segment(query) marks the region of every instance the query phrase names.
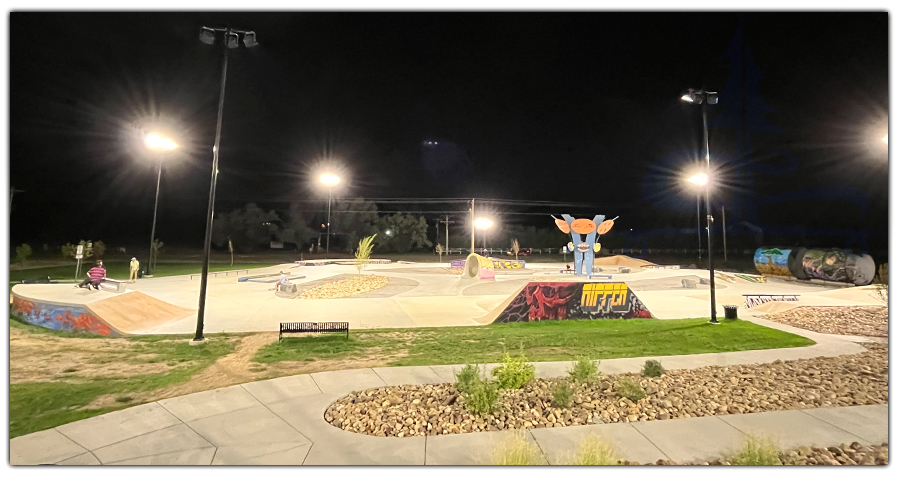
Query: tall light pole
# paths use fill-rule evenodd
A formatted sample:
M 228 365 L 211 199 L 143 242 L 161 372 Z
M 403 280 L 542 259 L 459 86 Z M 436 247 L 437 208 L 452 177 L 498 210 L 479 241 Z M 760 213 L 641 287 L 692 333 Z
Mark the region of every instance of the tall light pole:
M 328 173 L 320 175 L 320 182 L 328 188 L 327 222 L 326 251 L 326 260 L 329 256 L 330 244 L 330 219 L 333 188 L 340 183 L 340 177 L 334 174 Z
M 681 99 L 692 104 L 696 104 L 700 105 L 702 110 L 703 132 L 706 157 L 706 174 L 704 178 L 707 224 L 708 254 L 710 282 L 710 300 L 711 304 L 710 323 L 718 323 L 716 316 L 715 285 L 715 276 L 711 237 L 712 231 L 711 225 L 713 220 L 710 201 L 710 186 L 708 182 L 708 178 L 711 174 L 711 168 L 708 131 L 708 105 L 718 103 L 718 98 L 717 93 L 704 90 L 699 90 L 689 89 L 686 93 L 682 95 Z
M 223 32 L 223 57 L 215 139 L 213 149 L 213 155 L 210 187 L 201 274 L 201 281 L 197 325 L 193 343 L 203 343 L 205 339 L 203 334 L 211 241 L 211 232 L 213 220 L 221 134 L 229 50 L 238 47 L 239 38 L 242 34 L 245 47 L 250 48 L 257 45 L 256 36 L 253 31 L 241 31 L 228 28 L 215 28 L 201 27 L 200 41 L 206 44 L 214 44 L 216 40 L 216 33 Z
M 150 248 L 147 270 L 148 276 L 152 274 L 154 240 L 160 187 L 163 156 L 165 152 L 173 150 L 178 147 L 174 142 L 157 134 L 150 134 L 145 139 L 146 146 L 158 154 L 158 175 L 154 207 L 153 219 L 151 231 Z
M 697 188 L 696 200 L 697 206 L 697 223 L 698 245 L 698 262 L 702 260 L 702 245 L 701 236 L 700 213 L 700 201 L 701 189 L 706 185 L 708 178 L 705 173 L 697 173 L 686 180 Z

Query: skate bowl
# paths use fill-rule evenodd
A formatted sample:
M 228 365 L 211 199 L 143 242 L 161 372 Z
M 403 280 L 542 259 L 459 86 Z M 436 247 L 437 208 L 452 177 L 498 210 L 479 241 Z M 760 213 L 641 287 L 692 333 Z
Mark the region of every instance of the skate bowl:
M 70 286 L 50 285 L 44 286 L 50 295 L 27 296 L 13 290 L 13 299 L 11 313 L 19 316 L 30 323 L 54 330 L 110 336 L 115 337 L 128 336 L 133 332 L 155 327 L 166 323 L 183 319 L 194 314 L 194 310 L 173 305 L 141 292 L 133 291 L 116 295 L 108 294 L 102 297 L 79 296 L 80 292 L 73 293 Z M 47 297 L 64 300 L 47 300 Z

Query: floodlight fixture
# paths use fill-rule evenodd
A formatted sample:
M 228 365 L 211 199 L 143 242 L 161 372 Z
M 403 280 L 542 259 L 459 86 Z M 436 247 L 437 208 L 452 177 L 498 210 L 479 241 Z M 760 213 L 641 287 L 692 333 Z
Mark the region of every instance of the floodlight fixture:
M 215 31 L 212 29 L 206 27 L 202 27 L 199 38 L 201 42 L 211 45 L 215 43 Z
M 340 177 L 334 174 L 329 173 L 325 173 L 320 176 L 320 182 L 328 187 L 332 187 L 340 183 Z
M 227 48 L 232 49 L 237 48 L 239 44 L 239 37 L 237 33 L 231 32 L 227 32 L 225 38 L 225 44 Z
M 256 35 L 254 31 L 250 31 L 245 33 L 243 38 L 243 42 L 246 48 L 250 48 L 258 45 L 259 44 L 256 39 Z
M 695 175 L 688 178 L 688 181 L 693 184 L 699 186 L 705 186 L 708 182 L 708 178 L 707 174 L 703 173 L 699 173 Z

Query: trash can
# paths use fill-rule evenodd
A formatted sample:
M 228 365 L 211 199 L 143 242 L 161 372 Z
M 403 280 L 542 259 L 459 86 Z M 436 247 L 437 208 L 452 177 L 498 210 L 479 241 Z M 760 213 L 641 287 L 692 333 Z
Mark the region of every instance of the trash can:
M 726 305 L 722 307 L 724 307 L 725 311 L 725 318 L 729 320 L 734 320 L 738 319 L 737 312 L 738 307 L 735 305 Z

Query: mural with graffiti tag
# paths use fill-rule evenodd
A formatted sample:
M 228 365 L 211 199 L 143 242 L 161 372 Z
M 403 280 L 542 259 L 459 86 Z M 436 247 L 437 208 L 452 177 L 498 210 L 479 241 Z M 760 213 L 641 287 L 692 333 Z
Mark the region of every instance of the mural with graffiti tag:
M 623 283 L 543 282 L 531 282 L 523 288 L 494 321 L 499 323 L 570 319 L 615 319 L 648 318 L 652 317 L 650 313 L 633 292 Z
M 12 313 L 32 324 L 55 330 L 71 332 L 113 336 L 118 335 L 107 324 L 95 316 L 83 307 L 68 305 L 61 305 L 45 302 L 36 302 L 14 295 L 12 307 Z

